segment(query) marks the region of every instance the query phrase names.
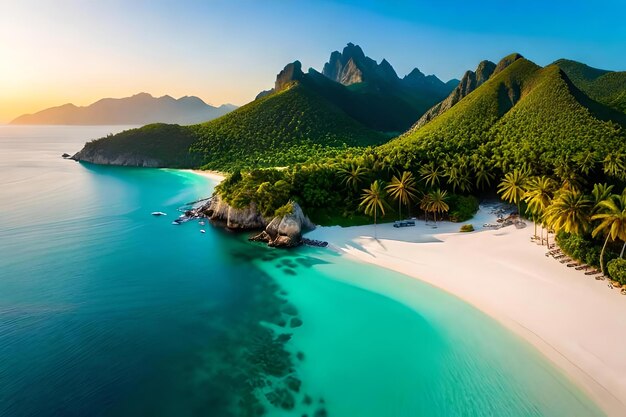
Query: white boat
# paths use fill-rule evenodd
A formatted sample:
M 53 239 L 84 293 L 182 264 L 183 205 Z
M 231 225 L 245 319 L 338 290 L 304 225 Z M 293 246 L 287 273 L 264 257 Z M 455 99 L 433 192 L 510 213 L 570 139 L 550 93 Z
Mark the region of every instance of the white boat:
M 158 211 L 157 211 L 150 213 L 154 216 L 163 216 L 167 215 L 166 213 Z
M 201 233 L 205 233 L 205 230 L 203 229 L 200 230 Z

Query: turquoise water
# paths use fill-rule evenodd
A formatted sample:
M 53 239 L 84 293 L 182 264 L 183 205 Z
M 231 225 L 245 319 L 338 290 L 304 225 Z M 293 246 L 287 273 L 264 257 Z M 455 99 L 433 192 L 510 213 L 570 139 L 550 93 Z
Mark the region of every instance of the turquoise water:
M 0 417 L 37 416 L 304 416 L 505 416 L 599 416 L 603 414 L 538 353 L 483 314 L 447 294 L 407 277 L 350 261 L 327 250 L 301 249 L 283 252 L 248 243 L 244 237 L 194 223 L 172 226 L 178 206 L 210 194 L 213 185 L 202 177 L 176 171 L 88 166 L 60 159 L 61 152 L 74 153 L 85 141 L 120 129 L 110 127 L 0 127 Z M 166 211 L 167 217 L 152 217 L 151 211 Z M 274 408 L 272 402 L 292 409 Z

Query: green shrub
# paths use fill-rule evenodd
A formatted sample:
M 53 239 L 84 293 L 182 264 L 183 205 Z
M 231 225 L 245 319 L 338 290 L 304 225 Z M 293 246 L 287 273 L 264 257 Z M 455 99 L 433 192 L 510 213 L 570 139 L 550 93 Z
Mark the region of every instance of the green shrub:
M 608 262 L 607 266 L 608 272 L 611 278 L 623 285 L 626 285 L 626 259 L 618 258 Z
M 274 216 L 281 217 L 288 215 L 293 213 L 294 209 L 293 202 L 289 201 L 288 203 L 282 206 L 275 210 Z
M 602 245 L 602 241 L 593 240 L 589 237 L 585 237 L 573 234 L 569 234 L 564 232 L 559 232 L 556 237 L 556 240 L 560 248 L 569 256 L 577 260 L 582 261 L 589 265 L 600 268 L 600 256 Z M 611 260 L 617 258 L 617 254 L 607 247 L 604 255 L 604 259 L 607 264 Z
M 477 198 L 473 196 L 466 196 L 456 195 L 452 194 L 448 199 L 449 209 L 449 217 L 452 222 L 462 222 L 471 219 L 478 210 L 479 207 L 479 203 Z
M 472 224 L 466 224 L 462 226 L 461 225 L 460 232 L 472 232 L 475 230 Z

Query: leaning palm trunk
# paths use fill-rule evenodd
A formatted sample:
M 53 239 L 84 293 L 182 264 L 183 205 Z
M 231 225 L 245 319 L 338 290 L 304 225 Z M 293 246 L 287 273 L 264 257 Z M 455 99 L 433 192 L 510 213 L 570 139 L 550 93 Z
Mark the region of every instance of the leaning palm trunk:
M 604 264 L 604 257 L 605 249 L 607 245 L 608 241 L 610 237 L 610 233 L 609 235 L 608 233 L 601 251 L 600 258 L 601 271 L 604 276 L 605 271 Z
M 626 241 L 625 241 L 621 250 L 620 254 L 620 258 L 624 259 L 623 258 L 624 253 L 626 246 Z

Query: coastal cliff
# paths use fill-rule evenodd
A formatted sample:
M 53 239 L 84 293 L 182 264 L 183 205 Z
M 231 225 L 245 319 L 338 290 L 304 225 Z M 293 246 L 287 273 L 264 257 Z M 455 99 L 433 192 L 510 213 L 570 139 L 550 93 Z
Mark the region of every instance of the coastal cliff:
M 302 231 L 315 229 L 315 225 L 306 217 L 298 203 L 292 202 L 290 212 L 267 219 L 258 210 L 254 202 L 242 209 L 235 208 L 224 202 L 217 193 L 208 204 L 200 209 L 211 221 L 230 229 L 243 231 L 250 230 L 263 230 L 249 239 L 253 241 L 264 242 L 269 246 L 287 248 L 299 246 L 302 242 Z
M 119 154 L 106 152 L 105 150 L 93 147 L 91 148 L 86 147 L 69 158 L 76 161 L 81 161 L 95 164 L 104 165 L 130 166 L 135 167 L 142 167 L 157 168 L 166 166 L 162 162 L 156 159 L 132 153 L 123 153 Z

